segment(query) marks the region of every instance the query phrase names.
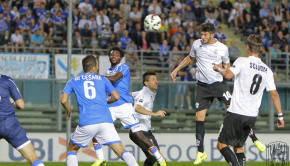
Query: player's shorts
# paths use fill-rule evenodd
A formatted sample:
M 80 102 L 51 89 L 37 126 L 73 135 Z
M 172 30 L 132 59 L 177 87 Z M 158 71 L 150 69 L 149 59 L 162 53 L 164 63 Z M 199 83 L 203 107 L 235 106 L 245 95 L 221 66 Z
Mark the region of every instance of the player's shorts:
M 148 148 L 147 147 L 142 140 L 140 140 L 133 134 L 131 130 L 130 131 L 129 136 L 132 141 L 136 144 L 144 151 L 148 151 Z M 151 130 L 147 131 L 142 131 L 145 136 L 151 141 L 151 143 L 159 149 L 159 146 L 157 141 L 151 131 Z
M 115 119 L 120 119 L 121 122 L 125 129 L 131 129 L 133 133 L 134 132 L 140 131 L 142 130 L 140 124 L 139 120 L 136 118 L 136 114 L 132 105 L 132 103 L 126 103 L 119 106 L 113 107 L 109 107 L 109 109 L 111 113 L 113 121 L 117 120 Z
M 92 138 L 96 138 L 99 144 L 106 145 L 108 145 L 121 142 L 113 123 L 101 123 L 99 124 L 95 124 L 83 126 L 82 127 L 78 126 L 76 128 L 74 132 L 71 137 L 71 142 L 74 144 L 79 146 L 80 147 L 88 147 L 92 140 Z
M 227 112 L 226 117 L 225 115 L 224 121 L 220 129 L 219 138 L 218 136 L 218 141 L 225 144 L 237 147 L 239 147 L 243 146 L 245 142 L 249 135 L 250 129 L 254 127 L 255 125 L 256 117 L 253 117 L 241 115 L 229 112 Z
M 9 142 L 12 146 L 18 150 L 21 149 L 30 142 L 30 141 L 27 136 L 25 131 L 20 124 L 16 116 L 9 116 L 11 117 L 6 117 L 0 118 L 0 139 L 4 138 L 7 142 Z
M 196 91 L 196 100 L 195 98 L 196 104 L 195 102 L 196 111 L 200 111 L 206 109 L 208 109 L 211 105 L 214 99 L 215 98 L 216 98 L 223 103 L 227 105 L 231 104 L 230 103 L 231 95 L 229 86 L 224 82 L 217 82 L 210 84 L 203 83 L 199 81 L 197 82 Z

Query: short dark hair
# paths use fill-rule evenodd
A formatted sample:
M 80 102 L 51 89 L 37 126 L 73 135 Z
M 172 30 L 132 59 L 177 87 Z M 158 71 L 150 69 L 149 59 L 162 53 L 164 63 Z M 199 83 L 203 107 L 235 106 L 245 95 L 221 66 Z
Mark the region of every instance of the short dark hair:
M 124 53 L 121 48 L 117 47 L 113 47 L 109 50 L 108 55 L 109 57 L 111 55 L 113 51 L 119 51 L 119 52 L 122 58 L 123 56 L 124 58 Z
M 144 73 L 143 76 L 143 84 L 145 87 L 145 81 L 148 81 L 150 76 L 154 75 L 155 77 L 156 75 L 157 74 L 153 71 L 148 71 Z
M 83 69 L 85 73 L 89 72 L 93 67 L 95 67 L 97 62 L 96 61 L 96 57 L 92 55 L 90 55 L 86 56 L 84 59 L 83 57 L 82 63 Z
M 255 53 L 259 53 L 262 45 L 262 39 L 258 36 L 260 35 L 252 34 L 248 36 L 247 40 L 247 44 L 250 49 L 251 52 Z
M 201 23 L 200 30 L 202 32 L 216 33 L 215 32 L 215 28 L 213 24 L 211 23 L 203 23 L 202 25 Z

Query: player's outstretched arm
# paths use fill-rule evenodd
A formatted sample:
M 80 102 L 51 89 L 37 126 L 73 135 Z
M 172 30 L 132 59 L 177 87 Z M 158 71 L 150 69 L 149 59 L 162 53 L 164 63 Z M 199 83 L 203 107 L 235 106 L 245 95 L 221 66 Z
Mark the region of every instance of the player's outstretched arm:
M 182 62 L 177 66 L 171 74 L 171 78 L 173 82 L 176 82 L 176 76 L 178 72 L 179 71 L 186 66 L 190 64 L 189 63 L 195 60 L 195 58 L 188 55 L 188 56 L 184 58 Z
M 111 96 L 107 99 L 107 103 L 109 104 L 114 102 L 120 99 L 120 97 L 119 93 L 115 90 L 111 92 Z
M 69 106 L 68 102 L 69 96 L 68 94 L 64 92 L 64 94 L 63 92 L 60 100 L 60 101 L 64 109 L 66 110 L 67 114 L 67 119 L 70 119 L 70 115 L 73 109 L 73 106 Z
M 123 77 L 123 74 L 121 72 L 117 72 L 115 75 L 111 76 L 106 76 L 107 79 L 111 82 L 115 82 L 119 80 Z
M 270 91 L 270 94 L 275 107 L 276 111 L 278 115 L 277 127 L 279 128 L 283 128 L 285 125 L 284 118 L 283 120 L 283 115 L 282 111 L 281 106 L 280 98 L 278 93 L 277 90 L 274 90 Z
M 147 110 L 143 107 L 142 106 L 137 104 L 135 110 L 137 112 L 144 115 L 156 116 L 156 117 L 160 116 L 158 117 L 164 117 L 166 114 L 167 113 L 163 110 L 159 110 L 156 112 L 152 112 Z
M 226 69 L 220 66 L 222 65 L 218 64 L 213 64 L 213 70 L 222 74 L 224 78 L 229 79 L 233 78 L 234 76 L 233 72 L 231 70 L 227 69 Z

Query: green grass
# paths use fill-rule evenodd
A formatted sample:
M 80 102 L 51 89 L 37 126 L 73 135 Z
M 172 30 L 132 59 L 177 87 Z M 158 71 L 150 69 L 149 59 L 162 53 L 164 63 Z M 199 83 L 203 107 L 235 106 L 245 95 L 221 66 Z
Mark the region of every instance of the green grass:
M 202 164 L 198 166 L 227 166 L 229 165 L 225 162 L 205 162 Z M 193 165 L 192 162 L 168 162 L 168 166 L 191 166 Z M 30 166 L 28 163 L 24 163 L 20 162 L 17 163 L 13 162 L 15 163 L 0 163 L 0 166 Z M 46 161 L 45 166 L 66 166 L 66 164 L 62 162 L 47 162 Z M 247 166 L 265 166 L 265 162 L 247 162 Z M 107 166 L 126 166 L 126 164 L 122 162 L 116 162 L 112 163 L 108 163 Z M 79 163 L 79 166 L 89 166 L 93 163 L 86 163 L 83 162 Z M 140 161 L 140 166 L 144 165 L 141 162 Z

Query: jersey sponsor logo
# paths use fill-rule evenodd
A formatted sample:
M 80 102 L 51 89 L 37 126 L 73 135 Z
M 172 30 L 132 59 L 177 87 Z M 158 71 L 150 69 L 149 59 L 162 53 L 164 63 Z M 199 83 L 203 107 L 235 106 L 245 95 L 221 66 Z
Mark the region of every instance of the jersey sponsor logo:
M 143 101 L 143 99 L 139 99 L 139 102 L 142 103 Z

